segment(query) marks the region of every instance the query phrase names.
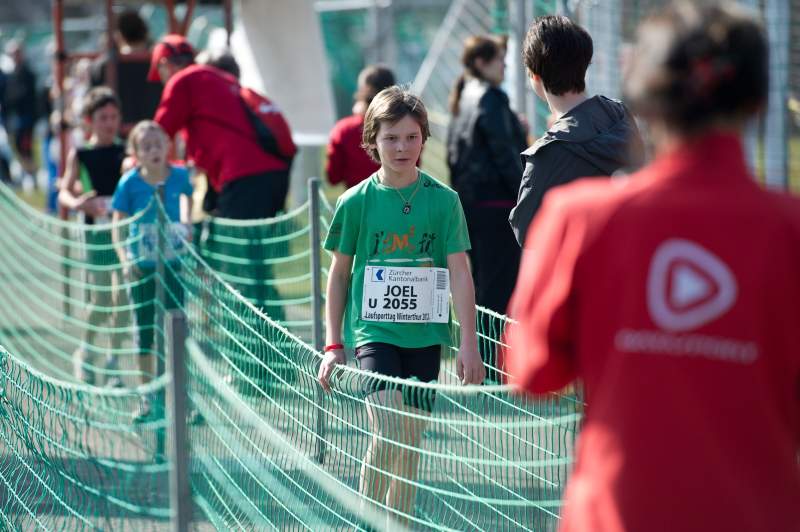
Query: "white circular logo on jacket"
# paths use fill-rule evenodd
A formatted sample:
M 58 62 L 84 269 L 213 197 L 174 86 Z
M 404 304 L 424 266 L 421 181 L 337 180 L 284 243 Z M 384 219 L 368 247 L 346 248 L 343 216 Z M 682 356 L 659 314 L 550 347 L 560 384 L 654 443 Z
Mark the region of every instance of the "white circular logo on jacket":
M 720 259 L 696 243 L 683 239 L 669 239 L 660 245 L 653 256 L 648 277 L 647 296 L 648 309 L 652 320 L 661 329 L 674 332 L 680 332 L 695 329 L 719 317 L 729 310 L 736 301 L 738 290 L 736 281 L 729 267 Z

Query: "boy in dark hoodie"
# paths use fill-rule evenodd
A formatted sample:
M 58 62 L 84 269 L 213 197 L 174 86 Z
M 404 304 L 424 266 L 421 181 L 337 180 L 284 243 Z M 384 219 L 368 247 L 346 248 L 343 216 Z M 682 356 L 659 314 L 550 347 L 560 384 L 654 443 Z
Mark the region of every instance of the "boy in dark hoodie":
M 529 28 L 523 48 L 523 57 L 534 93 L 547 103 L 556 120 L 546 133 L 521 154 L 525 167 L 515 208 L 511 212 L 509 220 L 518 242 L 522 247 L 529 225 L 540 206 L 545 193 L 552 188 L 585 176 L 611 175 L 621 169 L 641 166 L 644 159 L 644 145 L 632 115 L 622 103 L 600 95 L 588 97 L 585 86 L 585 74 L 593 56 L 593 42 L 587 31 L 565 16 L 542 16 L 535 19 Z

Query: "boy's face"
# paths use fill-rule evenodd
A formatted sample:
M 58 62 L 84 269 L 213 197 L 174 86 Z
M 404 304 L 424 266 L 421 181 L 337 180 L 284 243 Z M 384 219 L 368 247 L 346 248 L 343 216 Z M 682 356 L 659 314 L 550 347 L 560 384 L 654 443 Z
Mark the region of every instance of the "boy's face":
M 118 134 L 121 120 L 121 115 L 119 110 L 116 105 L 109 103 L 93 112 L 90 118 L 90 125 L 92 133 L 97 139 L 98 143 L 112 143 Z
M 379 127 L 376 137 L 376 143 L 370 147 L 376 149 L 383 167 L 396 173 L 401 174 L 414 170 L 420 155 L 423 144 L 421 128 L 418 122 L 411 115 L 407 115 L 393 124 L 382 122 Z

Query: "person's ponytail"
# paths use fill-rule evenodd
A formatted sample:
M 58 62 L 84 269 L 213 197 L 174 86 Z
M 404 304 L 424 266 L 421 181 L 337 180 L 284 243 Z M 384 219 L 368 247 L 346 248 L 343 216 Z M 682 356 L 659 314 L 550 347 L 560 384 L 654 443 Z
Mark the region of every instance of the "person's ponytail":
M 450 94 L 449 101 L 449 109 L 452 115 L 456 117 L 459 113 L 459 106 L 461 95 L 465 85 L 466 79 L 466 75 L 462 72 L 455 82 Z

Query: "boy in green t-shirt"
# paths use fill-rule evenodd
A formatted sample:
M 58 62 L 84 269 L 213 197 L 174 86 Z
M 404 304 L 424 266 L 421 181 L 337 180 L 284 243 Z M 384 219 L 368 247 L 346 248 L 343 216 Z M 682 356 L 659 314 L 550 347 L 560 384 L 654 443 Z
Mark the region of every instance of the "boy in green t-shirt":
M 332 252 L 326 299 L 327 331 L 325 354 L 317 378 L 327 391 L 334 366 L 345 363 L 344 343 L 354 346 L 359 368 L 402 379 L 415 378 L 427 383 L 438 378 L 442 344 L 449 344 L 449 286 L 461 328 L 461 339 L 456 371 L 464 384 L 479 384 L 485 379 L 485 369 L 478 352 L 475 325 L 474 288 L 466 253 L 470 246 L 463 211 L 456 192 L 415 168 L 429 129 L 425 107 L 417 97 L 395 86 L 384 90 L 375 97 L 365 115 L 363 145 L 381 167 L 376 173 L 341 195 L 324 246 Z M 367 391 L 367 411 L 373 435 L 361 469 L 360 490 L 363 495 L 397 510 L 397 516 L 413 515 L 416 487 L 391 476 L 413 480 L 416 476 L 421 438 L 432 403 L 421 399 L 422 394 L 407 393 L 377 378 Z

